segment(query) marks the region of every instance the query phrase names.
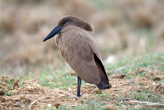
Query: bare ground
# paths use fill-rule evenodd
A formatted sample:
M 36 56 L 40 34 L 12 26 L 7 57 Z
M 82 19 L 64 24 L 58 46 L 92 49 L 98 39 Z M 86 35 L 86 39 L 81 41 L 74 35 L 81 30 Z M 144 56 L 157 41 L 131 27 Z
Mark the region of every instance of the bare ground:
M 142 78 L 136 77 L 132 80 L 126 80 L 124 79 L 125 75 L 117 75 L 117 74 L 110 77 L 109 78 L 111 85 L 112 83 L 112 88 L 107 90 L 98 90 L 95 85 L 86 84 L 82 86 L 81 90 L 84 94 L 79 98 L 74 95 L 73 96 L 73 92 L 76 92 L 76 85 L 72 88 L 69 87 L 65 88 L 54 88 L 52 89 L 47 87 L 43 87 L 38 84 L 38 79 L 29 80 L 20 82 L 21 78 L 19 79 L 13 79 L 8 76 L 3 76 L 1 77 L 0 88 L 0 103 L 1 101 L 0 108 L 1 110 L 16 109 L 37 109 L 35 110 L 43 109 L 47 109 L 50 107 L 54 106 L 54 109 L 59 108 L 57 107 L 66 105 L 68 110 L 73 108 L 71 107 L 81 106 L 87 102 L 87 101 L 91 101 L 97 98 L 100 101 L 98 102 L 105 105 L 104 108 L 107 109 L 116 109 L 121 107 L 125 109 L 128 104 L 131 104 L 131 106 L 135 106 L 136 104 L 137 103 L 129 102 L 129 100 L 133 100 L 130 96 L 134 94 L 128 94 L 128 91 L 131 91 L 140 92 L 147 89 L 148 93 L 152 93 L 158 95 L 163 95 L 164 87 L 163 83 L 159 84 L 156 84 L 153 80 L 146 76 Z M 105 95 L 105 100 L 99 97 L 97 97 L 103 93 L 103 94 L 107 94 L 109 95 Z M 164 76 L 159 76 L 161 77 L 156 76 L 157 80 L 159 80 L 164 79 Z M 127 102 L 127 105 L 125 107 L 121 104 L 124 102 Z M 13 82 L 12 84 L 8 85 L 9 82 Z M 128 73 L 131 74 L 132 76 L 132 73 Z M 116 104 L 117 101 L 117 106 Z

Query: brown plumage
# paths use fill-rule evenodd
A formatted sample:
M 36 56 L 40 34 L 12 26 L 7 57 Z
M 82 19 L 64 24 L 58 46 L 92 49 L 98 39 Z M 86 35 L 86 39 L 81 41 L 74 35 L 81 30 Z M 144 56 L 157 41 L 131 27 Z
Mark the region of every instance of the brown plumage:
M 70 66 L 78 75 L 81 78 L 86 82 L 91 84 L 95 84 L 99 89 L 106 89 L 111 87 L 111 85 L 109 83 L 107 75 L 104 67 L 101 60 L 101 56 L 99 51 L 97 47 L 94 38 L 86 31 L 93 31 L 92 27 L 89 24 L 78 18 L 73 16 L 69 16 L 62 18 L 59 22 L 57 28 L 56 26 L 52 32 L 43 40 L 45 41 L 50 38 L 57 34 L 59 35 L 56 38 L 56 43 L 58 46 L 60 50 L 62 55 L 66 61 Z

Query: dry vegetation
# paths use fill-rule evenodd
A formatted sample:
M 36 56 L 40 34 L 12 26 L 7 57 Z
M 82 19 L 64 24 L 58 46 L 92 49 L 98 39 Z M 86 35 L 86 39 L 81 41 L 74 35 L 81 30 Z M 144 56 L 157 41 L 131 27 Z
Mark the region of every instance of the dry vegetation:
M 0 109 L 55 109 L 59 107 L 59 109 L 95 109 L 94 106 L 104 109 L 126 109 L 132 106 L 136 109 L 146 107 L 144 106 L 140 106 L 139 102 L 135 104 L 134 100 L 139 100 L 153 102 L 164 103 L 163 89 L 164 77 L 164 56 L 164 30 L 164 12 L 164 0 L 82 0 L 13 0 L 1 0 L 0 5 L 0 75 L 11 75 L 15 77 L 2 76 L 0 82 Z M 54 39 L 44 43 L 42 41 L 45 37 L 54 27 L 60 18 L 67 15 L 72 15 L 77 16 L 91 23 L 94 27 L 94 33 L 92 33 L 97 42 L 97 44 L 100 49 L 106 68 L 110 71 L 108 75 L 113 88 L 109 90 L 101 91 L 92 85 L 83 84 L 82 89 L 85 94 L 80 98 L 74 97 L 72 92 L 76 90 L 75 82 L 75 76 L 64 71 L 69 69 L 62 58 L 58 49 L 55 44 Z M 131 63 L 126 59 L 124 63 L 124 58 L 132 58 L 138 55 L 146 55 L 150 53 L 154 55 L 154 53 L 162 53 L 156 57 L 145 57 L 141 60 L 132 59 Z M 57 70 L 63 71 L 55 76 L 47 73 L 52 73 Z M 61 85 L 61 77 L 66 78 Z M 120 74 L 114 76 L 115 73 Z M 70 75 L 65 75 L 65 73 Z
M 98 45 L 101 51 L 104 61 L 108 56 L 113 55 L 119 59 L 125 57 L 130 57 L 139 54 L 152 53 L 150 52 L 162 51 L 164 47 L 162 44 L 164 43 L 164 23 L 163 19 L 164 15 L 162 11 L 163 10 L 164 2 L 161 0 L 138 0 L 110 1 L 106 0 L 102 1 L 97 0 L 93 1 L 91 0 L 87 1 L 81 0 L 69 0 L 71 1 L 63 0 L 58 0 L 54 1 L 52 0 L 48 2 L 43 0 L 30 0 L 26 1 L 16 0 L 1 0 L 0 11 L 1 14 L 0 19 L 0 33 L 1 41 L 0 45 L 1 73 L 6 74 L 11 72 L 15 75 L 22 74 L 26 74 L 30 71 L 36 73 L 40 72 L 44 70 L 48 67 L 52 70 L 63 67 L 64 62 L 53 40 L 43 43 L 42 41 L 45 36 L 52 30 L 57 23 L 60 18 L 67 15 L 74 15 L 79 17 L 87 21 L 92 24 L 95 28 L 95 33 L 92 34 L 96 39 Z
M 22 79 L 13 79 L 7 76 L 2 76 L 0 81 L 1 81 L 0 85 L 1 89 L 0 94 L 4 96 L 0 96 L 0 103 L 1 101 L 0 109 L 8 110 L 9 109 L 34 109 L 38 110 L 43 109 L 69 109 L 67 110 L 74 109 L 113 109 L 111 110 L 120 109 L 126 109 L 131 107 L 135 107 L 135 109 L 141 109 L 146 107 L 150 108 L 151 107 L 160 107 L 164 106 L 164 103 L 162 104 L 156 103 L 150 104 L 152 103 L 148 102 L 145 104 L 138 104 L 139 102 L 138 101 L 143 99 L 146 100 L 153 102 L 164 102 L 164 97 L 163 98 L 164 91 L 164 87 L 163 83 L 159 84 L 154 81 L 157 80 L 159 81 L 164 80 L 164 76 L 152 76 L 157 79 L 153 80 L 149 77 L 151 76 L 147 77 L 146 75 L 142 78 L 138 78 L 138 77 L 132 80 L 125 80 L 123 79 L 127 76 L 123 74 L 116 74 L 110 77 L 109 78 L 109 79 L 112 85 L 112 89 L 102 91 L 97 89 L 97 87 L 93 85 L 89 85 L 85 84 L 82 88 L 83 96 L 79 98 L 72 94 L 76 91 L 76 87 L 75 85 L 71 88 L 67 87 L 63 88 L 54 88 L 52 89 L 48 87 L 43 87 L 38 83 L 40 79 L 35 79 L 26 81 L 22 81 Z M 132 72 L 128 72 L 128 75 L 135 76 L 137 76 Z M 148 71 L 143 69 L 141 69 L 136 70 L 139 72 Z M 155 72 L 150 73 L 153 75 L 154 73 Z M 141 101 L 140 103 L 145 103 Z M 104 106 L 101 105 L 106 105 Z

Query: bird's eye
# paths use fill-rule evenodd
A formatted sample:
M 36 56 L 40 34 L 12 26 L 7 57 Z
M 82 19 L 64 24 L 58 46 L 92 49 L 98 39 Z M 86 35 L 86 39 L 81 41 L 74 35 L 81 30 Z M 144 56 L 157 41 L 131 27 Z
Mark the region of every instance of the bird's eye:
M 67 21 L 65 20 L 61 23 L 64 25 Z

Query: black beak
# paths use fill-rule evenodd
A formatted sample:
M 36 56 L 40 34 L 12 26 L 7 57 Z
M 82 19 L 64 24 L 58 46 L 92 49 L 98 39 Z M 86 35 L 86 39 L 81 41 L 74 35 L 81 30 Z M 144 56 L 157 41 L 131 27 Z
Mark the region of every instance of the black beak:
M 57 34 L 61 31 L 62 26 L 58 25 L 49 33 L 49 34 L 43 41 L 43 42 L 51 38 Z

